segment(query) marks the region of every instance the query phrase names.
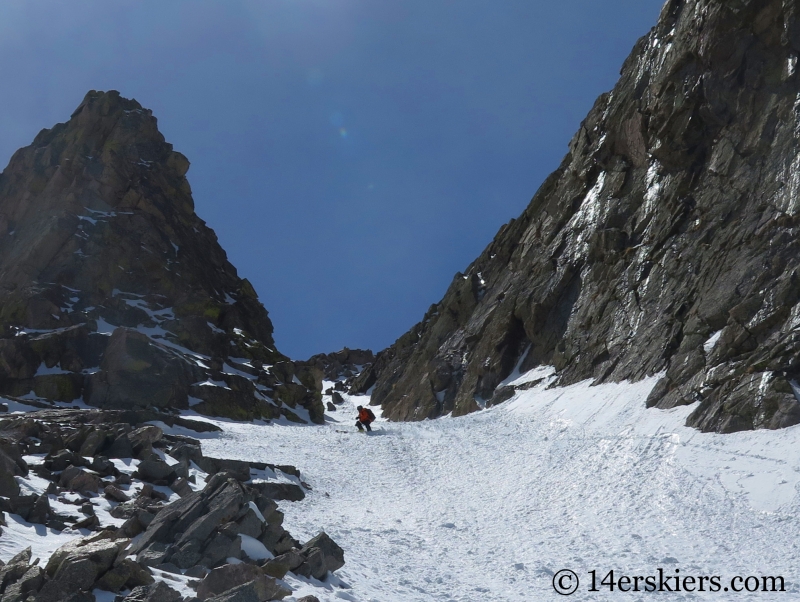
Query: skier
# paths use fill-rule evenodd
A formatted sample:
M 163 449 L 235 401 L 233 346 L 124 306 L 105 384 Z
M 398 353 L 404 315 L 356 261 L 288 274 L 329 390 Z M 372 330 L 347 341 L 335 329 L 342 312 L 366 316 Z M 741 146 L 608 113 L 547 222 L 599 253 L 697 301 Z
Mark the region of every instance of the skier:
M 367 431 L 371 432 L 370 424 L 375 420 L 375 415 L 369 408 L 365 408 L 359 405 L 357 408 L 358 410 L 358 419 L 356 425 L 359 431 L 363 431 L 363 427 L 365 427 Z

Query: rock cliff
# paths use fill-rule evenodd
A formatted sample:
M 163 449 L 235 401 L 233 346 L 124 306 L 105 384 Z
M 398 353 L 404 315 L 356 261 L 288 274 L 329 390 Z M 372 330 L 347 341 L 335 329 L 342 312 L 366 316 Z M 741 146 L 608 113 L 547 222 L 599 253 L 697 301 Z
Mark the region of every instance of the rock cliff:
M 800 422 L 796 380 L 800 375 L 800 81 L 796 70 L 800 51 L 800 3 L 795 0 L 668 0 L 655 27 L 635 45 L 612 92 L 601 95 L 572 140 L 561 166 L 546 180 L 521 216 L 503 227 L 483 253 L 461 274 L 456 275 L 444 298 L 390 348 L 380 353 L 364 381 L 377 379 L 372 399 L 394 420 L 418 420 L 450 413 L 461 415 L 506 399 L 514 392 L 501 384 L 512 372 L 546 365 L 555 367 L 561 385 L 592 378 L 598 383 L 664 374 L 647 403 L 662 408 L 699 402 L 687 423 L 702 430 L 726 432 L 759 428 L 780 428 Z
M 150 110 L 116 92 L 89 92 L 67 122 L 39 132 L 32 145 L 16 152 L 0 178 L 0 392 L 34 403 L 83 399 L 90 405 L 106 408 L 160 408 L 168 410 L 192 408 L 201 413 L 241 418 L 285 418 L 322 422 L 321 375 L 309 367 L 297 368 L 275 349 L 269 317 L 248 280 L 239 278 L 212 230 L 196 215 L 186 174 L 190 162 L 165 141 Z

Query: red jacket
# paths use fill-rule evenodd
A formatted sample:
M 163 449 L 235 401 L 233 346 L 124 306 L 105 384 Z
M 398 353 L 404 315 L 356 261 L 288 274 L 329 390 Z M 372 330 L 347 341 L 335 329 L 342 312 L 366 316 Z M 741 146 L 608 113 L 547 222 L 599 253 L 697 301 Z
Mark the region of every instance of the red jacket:
M 374 415 L 371 411 L 366 408 L 362 408 L 359 412 L 358 417 L 359 421 L 364 424 L 368 424 L 375 420 Z

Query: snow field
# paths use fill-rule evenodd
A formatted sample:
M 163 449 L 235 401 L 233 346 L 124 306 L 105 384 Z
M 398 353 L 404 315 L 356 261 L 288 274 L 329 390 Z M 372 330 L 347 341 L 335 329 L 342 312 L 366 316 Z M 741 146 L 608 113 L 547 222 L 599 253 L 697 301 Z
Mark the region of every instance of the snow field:
M 295 464 L 313 489 L 302 503 L 281 503 L 287 529 L 302 542 L 324 529 L 344 548 L 347 562 L 332 585 L 289 580 L 298 597 L 312 593 L 325 602 L 344 599 L 362 602 L 502 602 L 561 599 L 552 589 L 552 575 L 564 567 L 574 570 L 583 582 L 569 600 L 650 599 L 647 593 L 589 592 L 588 570 L 597 570 L 598 582 L 611 568 L 619 575 L 656 575 L 659 567 L 668 574 L 721 576 L 724 586 L 736 575 L 781 575 L 789 593 L 662 593 L 658 599 L 685 600 L 798 599 L 800 440 L 800 428 L 723 435 L 704 434 L 682 426 L 692 406 L 666 411 L 645 408 L 644 402 L 657 377 L 636 383 L 592 386 L 588 383 L 548 390 L 546 378 L 539 386 L 520 393 L 502 405 L 464 417 L 412 423 L 377 422 L 373 435 L 355 433 L 355 405 L 367 399 L 349 396 L 324 426 L 259 425 L 223 422 L 224 433 L 202 441 L 206 455 Z
M 323 601 L 386 602 L 508 602 L 563 599 L 552 590 L 552 575 L 565 567 L 577 572 L 582 584 L 569 600 L 651 599 L 647 593 L 589 592 L 589 570 L 596 570 L 599 580 L 612 568 L 617 576 L 672 574 L 699 576 L 719 575 L 724 586 L 735 576 L 783 575 L 787 593 L 682 592 L 658 595 L 664 600 L 782 600 L 799 599 L 800 427 L 726 435 L 706 434 L 682 426 L 692 407 L 648 411 L 643 404 L 657 377 L 636 383 L 590 386 L 588 382 L 549 390 L 550 369 L 514 375 L 516 383 L 542 381 L 499 406 L 464 417 L 414 423 L 389 423 L 379 418 L 371 435 L 355 432 L 355 406 L 368 400 L 350 395 L 324 426 L 300 426 L 284 421 L 273 425 L 212 420 L 226 430 L 222 433 L 184 433 L 202 438 L 205 455 L 296 465 L 313 488 L 302 502 L 280 502 L 287 530 L 303 542 L 324 529 L 344 548 L 347 564 L 325 582 L 286 576 L 296 598 L 313 593 Z M 0 538 L 0 558 L 6 560 L 29 544 L 44 564 L 53 550 L 81 533 L 52 531 L 7 514 L 9 524 Z M 23 486 L 38 491 L 47 485 L 32 473 Z M 95 511 L 110 523 L 110 505 L 101 500 Z M 58 511 L 75 513 L 77 508 L 52 500 Z M 263 474 L 263 478 L 288 479 L 287 475 Z M 183 581 L 169 583 L 189 593 Z M 32 465 L 42 458 L 26 457 Z M 136 465 L 119 465 L 126 472 Z

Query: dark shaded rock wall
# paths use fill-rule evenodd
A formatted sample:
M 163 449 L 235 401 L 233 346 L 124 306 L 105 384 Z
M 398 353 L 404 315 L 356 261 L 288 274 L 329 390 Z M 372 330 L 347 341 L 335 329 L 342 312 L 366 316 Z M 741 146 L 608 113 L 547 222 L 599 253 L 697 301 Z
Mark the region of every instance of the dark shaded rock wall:
M 687 422 L 703 430 L 727 432 L 755 428 L 779 428 L 800 422 L 800 411 L 792 383 L 800 374 L 800 242 L 800 81 L 796 72 L 800 45 L 800 2 L 787 0 L 746 1 L 669 0 L 656 27 L 636 44 L 613 91 L 600 97 L 571 142 L 561 166 L 544 183 L 522 215 L 505 226 L 464 274 L 457 274 L 442 301 L 430 308 L 424 319 L 379 356 L 371 371 L 378 380 L 372 398 L 394 420 L 418 420 L 449 413 L 462 415 L 494 402 L 497 385 L 521 362 L 523 371 L 539 365 L 555 365 L 560 385 L 591 378 L 597 382 L 639 379 L 664 372 L 647 404 L 664 408 L 700 402 Z
M 296 420 L 298 399 L 313 419 L 321 420 L 321 394 L 313 388 L 282 405 L 277 388 L 296 382 L 291 373 L 285 383 L 267 368 L 288 360 L 274 348 L 272 323 L 249 281 L 239 278 L 213 232 L 196 214 L 187 178 L 188 160 L 164 140 L 150 111 L 114 92 L 89 92 L 68 122 L 40 132 L 31 146 L 16 151 L 0 180 L 0 395 L 24 396 L 32 392 L 41 399 L 69 401 L 81 397 L 94 406 L 187 408 L 192 403 L 198 411 L 240 418 L 287 416 Z

